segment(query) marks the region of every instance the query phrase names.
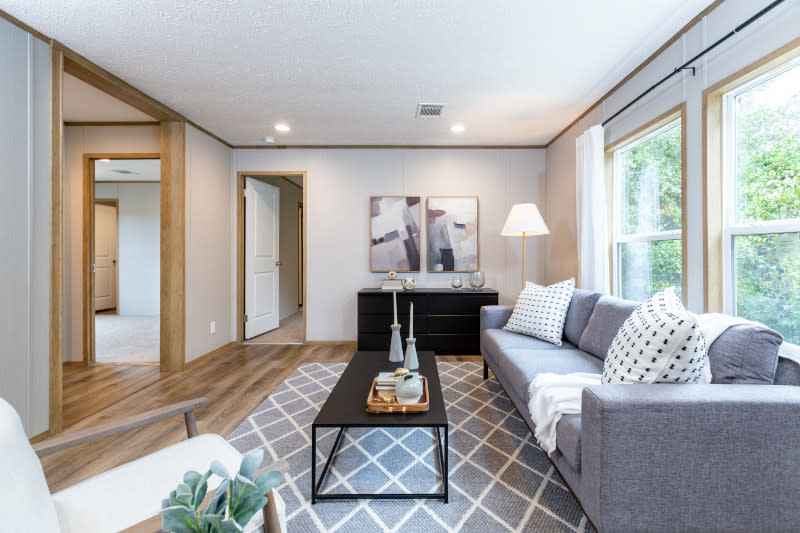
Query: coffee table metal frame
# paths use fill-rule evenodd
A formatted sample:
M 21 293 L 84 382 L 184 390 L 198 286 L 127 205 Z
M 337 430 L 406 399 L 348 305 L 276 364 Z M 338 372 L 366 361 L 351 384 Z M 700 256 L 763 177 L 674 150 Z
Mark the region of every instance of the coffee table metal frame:
M 344 372 L 312 424 L 311 504 L 321 500 L 370 499 L 438 499 L 448 503 L 448 437 L 449 430 L 434 352 L 419 352 L 420 373 L 428 378 L 431 409 L 425 413 L 409 413 L 375 414 L 366 412 L 365 404 L 372 378 L 380 371 L 391 370 L 399 365 L 388 362 L 388 352 L 357 352 Z M 436 441 L 436 450 L 443 491 L 435 493 L 346 493 L 328 494 L 320 492 L 343 437 L 345 429 L 354 427 L 388 427 L 431 428 Z M 333 445 L 318 480 L 316 478 L 317 428 L 339 428 Z

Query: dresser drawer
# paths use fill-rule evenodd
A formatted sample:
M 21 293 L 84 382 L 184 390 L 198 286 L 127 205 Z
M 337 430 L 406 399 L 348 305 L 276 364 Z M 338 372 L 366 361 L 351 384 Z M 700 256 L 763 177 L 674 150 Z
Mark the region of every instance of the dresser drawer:
M 430 300 L 430 314 L 437 315 L 448 315 L 479 314 L 480 307 L 486 305 L 495 305 L 498 301 L 496 295 L 472 294 L 468 294 L 448 295 Z
M 479 315 L 428 315 L 427 333 L 436 334 L 479 334 L 480 330 L 480 319 Z

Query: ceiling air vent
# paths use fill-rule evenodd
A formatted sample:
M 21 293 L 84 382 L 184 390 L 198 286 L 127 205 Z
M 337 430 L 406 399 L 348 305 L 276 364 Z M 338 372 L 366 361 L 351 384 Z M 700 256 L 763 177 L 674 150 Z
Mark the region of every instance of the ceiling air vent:
M 419 103 L 417 107 L 416 116 L 418 118 L 425 118 L 423 119 L 440 117 L 446 104 Z

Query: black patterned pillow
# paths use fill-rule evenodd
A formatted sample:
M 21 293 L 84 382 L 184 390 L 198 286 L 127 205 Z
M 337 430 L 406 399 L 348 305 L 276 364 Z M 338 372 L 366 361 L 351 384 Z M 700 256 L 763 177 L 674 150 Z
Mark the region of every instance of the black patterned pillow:
M 710 383 L 711 377 L 704 338 L 694 318 L 684 308 L 674 289 L 670 287 L 655 294 L 636 308 L 619 329 L 608 350 L 604 364 L 602 383 Z
M 574 290 L 574 277 L 547 287 L 528 282 L 518 298 L 511 316 L 503 329 L 509 331 L 527 335 L 561 346 L 561 342 L 566 315 Z

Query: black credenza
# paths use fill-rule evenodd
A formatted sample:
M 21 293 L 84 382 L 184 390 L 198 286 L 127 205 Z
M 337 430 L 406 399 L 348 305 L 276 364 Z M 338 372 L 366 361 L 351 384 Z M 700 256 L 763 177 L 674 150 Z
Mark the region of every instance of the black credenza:
M 398 319 L 400 323 L 404 350 L 409 331 L 409 303 L 414 302 L 414 331 L 417 351 L 428 350 L 433 351 L 438 355 L 480 355 L 480 307 L 487 305 L 497 305 L 499 292 L 492 289 L 473 290 L 469 289 L 415 289 L 410 291 L 397 291 Z M 388 351 L 391 334 L 390 326 L 393 321 L 392 292 L 378 289 L 363 289 L 358 292 L 358 350 L 363 351 Z

